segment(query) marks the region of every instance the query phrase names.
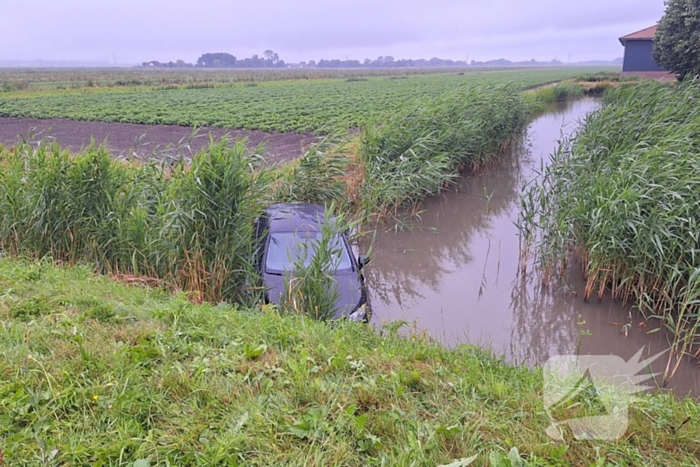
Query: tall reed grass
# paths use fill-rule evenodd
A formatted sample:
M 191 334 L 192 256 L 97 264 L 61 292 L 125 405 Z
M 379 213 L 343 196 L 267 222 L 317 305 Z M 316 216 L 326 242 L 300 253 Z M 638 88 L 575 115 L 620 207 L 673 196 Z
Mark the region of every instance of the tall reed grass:
M 47 256 L 64 263 L 92 262 L 101 273 L 133 274 L 159 277 L 184 290 L 197 292 L 201 300 L 241 300 L 244 282 L 252 270 L 249 259 L 252 252 L 252 221 L 265 202 L 270 173 L 259 166 L 257 156 L 248 154 L 243 141 L 230 145 L 227 139 L 210 142 L 209 147 L 193 157 L 190 166 L 181 161 L 173 166 L 151 163 L 136 165 L 113 159 L 104 148 L 92 146 L 75 156 L 55 145 L 41 145 L 37 148 L 22 142 L 12 150 L 0 150 L 0 249 L 14 255 L 24 255 L 38 258 Z
M 675 338 L 664 380 L 672 376 L 684 355 L 694 352 L 700 340 L 700 155 L 700 80 L 675 88 L 652 82 L 610 91 L 606 95 L 603 108 L 586 119 L 582 129 L 572 140 L 563 142 L 540 181 L 524 192 L 520 227 L 525 243 L 537 245 L 535 249 L 546 281 L 563 271 L 572 251 L 580 258 L 587 283 L 585 294 L 587 299 L 596 294 L 601 298 L 607 289 L 616 300 L 631 301 L 647 316 L 659 318 L 663 326 L 671 331 Z M 524 252 L 532 252 L 531 245 L 525 245 Z
M 289 313 L 309 316 L 317 320 L 329 320 L 338 313 L 337 304 L 339 296 L 338 285 L 334 277 L 342 246 L 338 241 L 343 232 L 351 226 L 342 214 L 335 218 L 332 214 L 335 209 L 334 205 L 328 205 L 322 219 L 317 219 L 320 225 L 320 237 L 302 245 L 314 251 L 302 251 L 300 257 L 295 261 L 293 270 L 285 277 L 285 288 L 281 305 L 282 310 Z
M 367 212 L 383 211 L 407 205 L 438 192 L 464 169 L 474 170 L 498 158 L 505 150 L 510 142 L 525 128 L 531 109 L 516 86 L 499 86 L 463 87 L 434 98 L 411 101 L 396 109 L 389 120 L 367 125 L 362 133 L 359 151 L 363 173 L 360 195 L 362 208 Z
M 577 99 L 583 97 L 586 92 L 582 86 L 578 83 L 570 81 L 566 81 L 553 85 L 548 85 L 531 90 L 525 93 L 525 97 L 533 110 L 540 111 L 544 111 L 549 105 L 568 100 Z

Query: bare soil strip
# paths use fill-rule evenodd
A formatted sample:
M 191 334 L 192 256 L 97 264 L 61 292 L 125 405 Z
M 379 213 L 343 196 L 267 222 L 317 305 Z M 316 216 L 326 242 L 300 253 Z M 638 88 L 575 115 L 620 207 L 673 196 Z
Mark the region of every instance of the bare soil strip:
M 264 157 L 269 164 L 292 160 L 300 157 L 307 146 L 315 140 L 312 134 L 283 133 L 203 127 L 199 131 L 197 137 L 190 141 L 193 128 L 170 125 L 155 125 L 77 121 L 66 119 L 44 119 L 0 117 L 0 144 L 12 147 L 22 136 L 29 141 L 54 140 L 73 151 L 77 151 L 89 145 L 92 138 L 97 143 L 103 143 L 115 157 L 123 157 L 144 159 L 150 157 L 183 156 L 187 157 L 207 146 L 210 134 L 216 138 L 228 134 L 232 141 L 247 137 L 247 146 L 252 149 L 264 142 Z

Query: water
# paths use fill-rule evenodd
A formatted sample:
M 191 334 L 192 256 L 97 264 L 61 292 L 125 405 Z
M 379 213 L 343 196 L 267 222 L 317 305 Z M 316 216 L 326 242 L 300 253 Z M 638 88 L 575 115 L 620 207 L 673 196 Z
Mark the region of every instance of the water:
M 419 225 L 408 231 L 397 232 L 392 225 L 381 226 L 366 274 L 372 296 L 373 322 L 379 324 L 402 319 L 446 345 L 469 343 L 490 347 L 511 362 L 532 365 L 544 363 L 551 355 L 575 353 L 619 356 L 628 360 L 644 346 L 644 356 L 654 355 L 669 348 L 667 336 L 662 333 L 649 334 L 639 315 L 607 298 L 586 303 L 582 300 L 584 284 L 579 271 L 572 267 L 565 285 L 544 289 L 536 277 L 522 278 L 518 270 L 519 252 L 518 230 L 515 225 L 520 207 L 519 194 L 523 183 L 535 177 L 542 164 L 547 162 L 561 137 L 575 131 L 579 121 L 599 105 L 594 99 L 586 99 L 559 105 L 534 120 L 528 130 L 525 144 L 513 157 L 477 176 L 468 177 L 452 191 L 423 203 Z M 700 369 L 687 357 L 669 386 L 681 394 L 700 395 Z M 664 355 L 653 366 L 654 372 L 663 371 L 667 360 Z

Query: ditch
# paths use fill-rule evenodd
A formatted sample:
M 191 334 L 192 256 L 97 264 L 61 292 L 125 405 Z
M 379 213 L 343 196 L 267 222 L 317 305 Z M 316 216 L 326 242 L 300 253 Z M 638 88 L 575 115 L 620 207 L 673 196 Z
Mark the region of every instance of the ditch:
M 639 313 L 605 296 L 600 303 L 595 299 L 585 303 L 583 297 L 585 282 L 575 264 L 568 269 L 566 281 L 544 289 L 537 273 L 521 274 L 519 266 L 519 235 L 516 223 L 520 209 L 520 195 L 523 184 L 533 179 L 554 150 L 562 137 L 576 130 L 579 121 L 599 106 L 598 100 L 588 99 L 558 104 L 532 120 L 523 143 L 497 165 L 467 178 L 441 196 L 427 199 L 421 206 L 418 225 L 403 232 L 396 224 L 383 225 L 377 233 L 372 252 L 372 262 L 365 273 L 372 296 L 373 324 L 380 326 L 391 321 L 405 321 L 415 329 L 446 345 L 473 344 L 492 348 L 495 353 L 504 355 L 508 362 L 532 365 L 543 364 L 550 356 L 571 353 L 620 356 L 628 360 L 644 347 L 643 357 L 647 358 L 670 348 L 669 337 L 663 332 L 650 333 L 656 324 L 645 322 Z M 700 373 L 693 358 L 685 358 L 669 385 L 679 395 L 700 396 Z M 663 372 L 667 360 L 665 354 L 652 365 L 653 372 Z

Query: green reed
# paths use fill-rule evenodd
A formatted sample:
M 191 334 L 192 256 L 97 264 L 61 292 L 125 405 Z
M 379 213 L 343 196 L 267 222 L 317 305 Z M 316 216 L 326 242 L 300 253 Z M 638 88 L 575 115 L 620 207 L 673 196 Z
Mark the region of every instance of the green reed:
M 56 261 L 68 263 L 91 262 L 102 273 L 145 275 L 159 277 L 184 290 L 200 292 L 201 299 L 239 299 L 250 268 L 252 221 L 263 205 L 270 176 L 259 164 L 256 155 L 248 155 L 243 141 L 231 144 L 223 138 L 194 156 L 190 164 L 180 162 L 171 167 L 157 163 L 137 165 L 113 159 L 105 148 L 90 146 L 86 151 L 73 155 L 55 145 L 34 147 L 22 142 L 12 150 L 0 149 L 0 249 L 14 255 L 24 255 L 38 258 L 50 256 Z
M 586 300 L 596 293 L 601 300 L 605 291 L 610 291 L 613 298 L 634 303 L 646 316 L 658 318 L 664 327 L 672 332 L 674 341 L 665 380 L 673 375 L 684 355 L 693 352 L 700 340 L 700 160 L 700 80 L 676 88 L 652 82 L 610 91 L 606 95 L 603 108 L 588 117 L 578 135 L 562 144 L 537 184 L 530 186 L 522 197 L 523 205 L 520 226 L 524 241 L 523 254 L 536 254 L 546 282 L 563 272 L 572 251 L 581 260 L 587 284 L 585 294 Z
M 364 172 L 361 190 L 361 203 L 364 210 L 370 212 L 380 212 L 408 205 L 438 192 L 449 182 L 455 179 L 462 170 L 477 170 L 500 156 L 514 137 L 524 129 L 531 109 L 516 86 L 491 85 L 462 87 L 433 98 L 411 101 L 395 109 L 390 118 L 379 123 L 367 125 L 361 136 L 360 155 Z

